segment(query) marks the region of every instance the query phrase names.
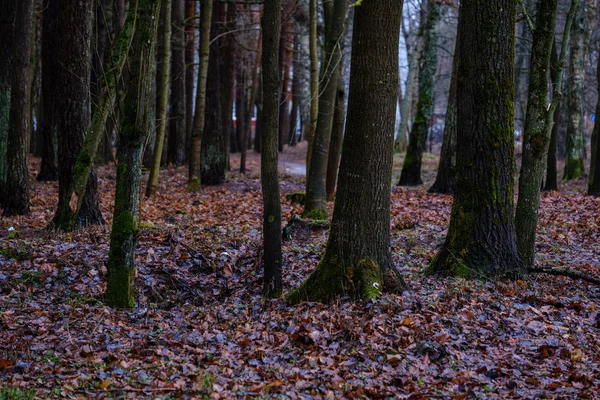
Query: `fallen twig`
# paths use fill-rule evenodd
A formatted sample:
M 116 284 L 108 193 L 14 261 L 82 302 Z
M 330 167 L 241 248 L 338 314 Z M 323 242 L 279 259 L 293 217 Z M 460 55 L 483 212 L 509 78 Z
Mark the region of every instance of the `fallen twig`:
M 543 273 L 551 275 L 561 276 L 565 276 L 573 279 L 582 280 L 600 286 L 600 279 L 586 274 L 575 271 L 571 269 L 563 268 L 539 267 L 528 267 L 527 270 L 531 273 Z

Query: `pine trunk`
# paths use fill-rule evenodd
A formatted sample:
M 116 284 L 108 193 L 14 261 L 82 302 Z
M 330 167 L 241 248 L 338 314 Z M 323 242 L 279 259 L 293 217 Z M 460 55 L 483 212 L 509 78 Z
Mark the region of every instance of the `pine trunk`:
M 458 52 L 457 125 L 457 146 L 455 192 L 449 229 L 446 241 L 427 269 L 427 273 L 445 276 L 458 276 L 491 279 L 501 277 L 520 278 L 525 272 L 524 266 L 518 254 L 513 217 L 514 188 L 514 68 L 516 0 L 500 0 L 492 3 L 487 0 L 463 0 L 460 7 L 458 27 L 458 40 L 460 44 Z M 495 41 L 489 41 L 489 32 L 494 32 Z
M 14 5 L 15 11 L 12 47 L 11 72 L 10 106 L 8 127 L 6 163 L 7 167 L 6 182 L 3 195 L 3 216 L 25 215 L 30 213 L 30 206 L 28 176 L 28 151 L 27 146 L 29 133 L 30 67 L 30 48 L 32 36 L 33 6 L 33 0 L 21 0 Z
M 137 8 L 129 11 L 130 14 L 137 14 L 136 28 L 132 43 L 131 55 L 129 60 L 130 70 L 130 82 L 124 105 L 119 141 L 117 151 L 118 157 L 114 212 L 110 241 L 110 249 L 107 263 L 108 277 L 106 293 L 106 301 L 108 305 L 120 308 L 130 308 L 134 306 L 134 287 L 133 283 L 135 263 L 135 254 L 137 239 L 137 218 L 139 191 L 141 178 L 141 164 L 144 144 L 148 133 L 149 121 L 148 108 L 151 101 L 150 93 L 152 84 L 150 70 L 154 61 L 154 44 L 156 40 L 156 30 L 161 0 L 139 0 Z

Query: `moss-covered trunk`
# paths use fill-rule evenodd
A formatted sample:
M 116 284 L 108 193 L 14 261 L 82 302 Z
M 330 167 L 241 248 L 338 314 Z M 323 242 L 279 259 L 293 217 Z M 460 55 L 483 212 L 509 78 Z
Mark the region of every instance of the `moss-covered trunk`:
M 202 138 L 204 133 L 205 127 L 207 95 L 207 81 L 210 53 L 210 41 L 211 23 L 213 11 L 213 0 L 202 0 L 201 7 L 200 38 L 200 48 L 198 72 L 198 80 L 196 88 L 196 100 L 192 131 L 191 132 L 191 142 L 188 179 L 188 184 L 191 189 L 198 189 L 200 185 L 201 172 L 202 166 L 201 162 L 202 152 Z
M 336 93 L 336 99 L 329 152 L 327 164 L 326 185 L 326 191 L 327 199 L 331 201 L 335 196 L 335 190 L 337 182 L 338 172 L 341 154 L 343 140 L 345 120 L 346 116 L 345 111 L 345 86 L 342 78 L 343 64 L 340 63 L 338 71 L 338 89 Z
M 162 65 L 159 85 L 159 100 L 157 103 L 157 131 L 152 164 L 149 175 L 145 195 L 147 197 L 154 196 L 156 192 L 165 137 L 167 117 L 168 94 L 169 90 L 171 46 L 171 24 L 166 23 L 162 31 Z M 171 0 L 165 0 L 162 4 L 162 9 L 161 13 L 166 21 L 171 21 Z
M 172 7 L 171 23 L 172 27 L 171 42 L 171 82 L 169 112 L 169 134 L 168 159 L 175 166 L 182 166 L 186 160 L 186 148 L 185 146 L 186 136 L 185 95 L 185 40 L 184 21 L 185 15 L 184 4 L 184 0 L 173 0 Z
M 434 104 L 433 98 L 434 94 L 435 73 L 437 62 L 437 49 L 438 23 L 440 16 L 440 4 L 435 0 L 429 0 L 427 11 L 427 16 L 426 23 L 421 26 L 425 40 L 424 42 L 423 57 L 419 74 L 419 93 L 415 118 L 410 132 L 407 151 L 398 185 L 403 186 L 412 186 L 422 184 L 421 174 L 422 156 L 426 146 L 427 136 L 433 112 Z
M 137 14 L 137 22 L 129 60 L 130 82 L 124 104 L 121 127 L 117 151 L 118 162 L 113 221 L 110 240 L 110 249 L 107 263 L 108 277 L 106 296 L 107 304 L 114 307 L 127 308 L 134 306 L 134 291 L 133 282 L 135 263 L 135 253 L 137 238 L 137 225 L 136 221 L 141 175 L 141 164 L 144 144 L 148 133 L 149 122 L 148 107 L 153 100 L 150 96 L 152 76 L 149 71 L 154 60 L 154 47 L 156 39 L 156 30 L 159 17 L 160 0 L 139 0 L 137 7 L 128 12 Z
M 599 56 L 597 68 L 597 81 L 599 97 L 596 108 L 596 118 L 592 135 L 591 145 L 591 156 L 590 173 L 588 189 L 588 194 L 598 196 L 600 196 L 600 58 Z
M 33 0 L 24 0 L 8 7 L 15 7 L 12 47 L 10 104 L 6 152 L 6 162 L 7 170 L 3 196 L 3 215 L 8 216 L 29 214 L 30 208 L 27 161 L 29 156 L 27 147 L 29 134 L 30 78 L 30 51 L 33 15 Z
M 461 2 L 458 32 L 459 48 L 457 102 L 457 146 L 455 192 L 448 235 L 442 248 L 427 268 L 427 272 L 447 276 L 464 276 L 491 279 L 499 277 L 518 277 L 524 275 L 525 269 L 517 251 L 513 209 L 514 195 L 514 68 L 516 0 L 500 0 L 492 3 L 487 0 L 469 0 Z M 494 41 L 489 40 L 489 32 L 494 32 Z
M 2 45 L 0 45 L 0 206 L 3 205 L 6 181 L 7 167 L 6 161 L 7 141 L 9 122 L 11 95 L 11 81 L 10 74 L 12 63 L 11 64 L 13 49 L 12 50 L 14 20 L 16 8 L 14 0 L 0 0 L 0 11 L 5 22 L 0 25 L 0 35 L 3 39 Z
M 523 139 L 523 154 L 519 182 L 519 194 L 515 218 L 517 241 L 520 256 L 527 265 L 533 265 L 535 253 L 535 239 L 538 217 L 541 187 L 550 139 L 553 120 L 553 115 L 559 100 L 562 83 L 562 69 L 558 72 L 559 76 L 552 105 L 548 109 L 548 72 L 551 66 L 551 54 L 557 15 L 558 0 L 548 0 L 538 3 L 530 64 L 529 90 Z M 569 19 L 565 31 L 568 40 L 568 31 L 570 27 Z M 563 41 L 565 46 L 568 41 Z
M 306 199 L 304 211 L 306 214 L 316 211 L 325 211 L 326 201 L 326 179 L 327 165 L 336 97 L 338 76 L 337 71 L 341 58 L 341 47 L 345 26 L 346 14 L 349 3 L 345 0 L 334 0 L 332 6 L 330 3 L 330 16 L 326 23 L 325 49 L 321 64 L 321 71 L 320 80 L 323 84 L 319 94 L 318 117 L 314 138 L 312 138 L 306 188 Z
M 456 153 L 456 129 L 457 125 L 456 114 L 456 101 L 457 87 L 458 47 L 459 43 L 457 39 L 455 45 L 452 72 L 446 111 L 443 140 L 436 178 L 434 183 L 428 191 L 429 193 L 454 194 L 454 188 Z
M 278 176 L 278 151 L 279 99 L 281 87 L 279 83 L 279 51 L 281 20 L 281 0 L 271 0 L 264 5 L 264 13 L 261 20 L 263 34 L 262 71 L 263 76 L 262 85 L 263 92 L 262 127 L 261 182 L 262 187 L 263 205 L 264 287 L 263 291 L 266 297 L 277 297 L 281 295 L 282 289 L 281 215 L 280 190 Z
M 398 46 L 402 4 L 396 0 L 370 0 L 362 2 L 355 10 L 347 124 L 343 143 L 344 149 L 341 160 L 338 187 L 329 240 L 321 263 L 302 285 L 287 297 L 290 302 L 310 301 L 329 302 L 346 295 L 356 299 L 369 299 L 378 296 L 383 289 L 400 290 L 404 285 L 392 264 L 390 249 L 390 179 L 392 167 L 395 115 L 399 80 L 398 73 Z

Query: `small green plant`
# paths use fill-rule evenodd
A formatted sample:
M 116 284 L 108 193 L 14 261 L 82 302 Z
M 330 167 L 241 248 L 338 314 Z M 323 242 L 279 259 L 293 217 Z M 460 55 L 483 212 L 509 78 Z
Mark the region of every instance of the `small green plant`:
M 5 258 L 10 259 L 14 259 L 20 261 L 28 260 L 32 258 L 32 251 L 31 244 L 27 242 L 23 241 L 19 241 L 19 242 L 16 248 L 7 248 L 0 250 L 0 254 L 2 254 Z
M 24 272 L 23 272 L 21 277 L 19 280 L 19 282 L 25 285 L 40 285 L 42 282 L 42 276 L 41 272 L 37 271 L 26 271 Z
M 25 400 L 34 399 L 36 395 L 36 391 L 27 390 L 29 391 L 23 391 L 22 389 L 9 387 L 5 386 L 5 387 L 0 388 L 0 400 Z
M 18 231 L 14 230 L 16 231 L 12 231 L 7 235 L 7 239 L 15 239 L 19 237 L 19 235 Z
M 305 215 L 310 219 L 313 220 L 326 220 L 328 216 L 327 210 L 323 209 L 315 209 L 310 211 Z

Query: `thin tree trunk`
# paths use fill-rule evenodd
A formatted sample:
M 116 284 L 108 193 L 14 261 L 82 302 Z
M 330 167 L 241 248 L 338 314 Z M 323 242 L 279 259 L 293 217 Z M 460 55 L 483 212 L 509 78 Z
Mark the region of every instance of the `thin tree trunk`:
M 300 61 L 300 33 L 294 33 L 293 60 L 293 74 L 291 94 L 292 98 L 292 108 L 290 116 L 289 145 L 294 147 L 297 143 L 297 130 L 298 120 L 301 115 L 299 111 L 301 102 L 301 77 L 300 68 L 301 70 Z
M 409 136 L 409 140 L 407 152 L 404 161 L 400 179 L 398 185 L 403 186 L 414 186 L 423 183 L 421 177 L 422 155 L 426 148 L 426 142 L 433 112 L 434 104 L 433 98 L 434 94 L 435 73 L 437 62 L 437 49 L 438 23 L 440 15 L 440 6 L 436 0 L 429 0 L 426 23 L 422 25 L 423 34 L 425 38 L 424 45 L 422 66 L 419 75 L 419 92 L 416 116 Z
M 242 35 L 233 33 L 236 29 L 237 11 L 237 7 L 245 7 L 243 4 L 238 5 L 230 2 L 227 6 L 225 28 L 222 34 L 227 34 L 222 39 L 225 48 L 221 56 L 222 64 L 221 72 L 222 81 L 221 86 L 222 94 L 221 98 L 223 135 L 224 135 L 226 160 L 227 169 L 229 170 L 229 157 L 231 145 L 231 135 L 233 123 L 232 118 L 232 112 L 235 95 L 236 67 L 241 68 L 238 61 L 236 64 L 236 41 L 242 40 Z M 245 11 L 241 8 L 241 14 Z
M 235 109 L 236 115 L 236 137 L 238 141 L 237 145 L 244 159 L 240 161 L 240 173 L 246 173 L 246 168 L 243 147 L 247 145 L 246 130 L 246 98 L 247 74 L 247 57 L 240 57 L 237 64 L 236 95 L 236 105 Z
M 202 139 L 205 128 L 207 84 L 207 80 L 210 52 L 210 35 L 213 4 L 213 0 L 202 0 L 201 7 L 200 46 L 199 67 L 196 97 L 195 111 L 191 139 L 191 144 L 188 183 L 189 189 L 199 189 L 200 185 L 201 169 L 201 157 Z
M 160 164 L 165 136 L 169 86 L 171 58 L 171 24 L 166 23 L 164 27 L 162 39 L 163 44 L 162 65 L 164 66 L 161 71 L 159 90 L 160 90 L 159 100 L 157 110 L 157 133 L 152 165 L 148 179 L 145 196 L 150 197 L 155 195 L 158 183 Z M 164 0 L 162 6 L 166 21 L 171 21 L 171 0 Z
M 172 24 L 171 45 L 172 56 L 171 61 L 171 82 L 169 116 L 169 160 L 175 166 L 180 166 L 184 164 L 186 155 L 185 146 L 186 131 L 185 124 L 185 34 L 183 21 L 185 17 L 184 4 L 184 0 L 173 0 L 171 24 Z
M 263 119 L 264 127 L 262 141 L 261 174 L 261 180 L 263 199 L 263 212 L 264 286 L 263 292 L 266 297 L 280 297 L 282 290 L 282 261 L 281 238 L 281 214 L 280 191 L 278 176 L 278 150 L 277 145 L 278 135 L 280 87 L 279 80 L 279 50 L 281 23 L 281 0 L 270 0 L 264 4 L 264 12 L 261 22 L 263 35 L 262 72 L 264 76 L 263 83 Z
M 135 264 L 135 252 L 137 240 L 137 218 L 139 191 L 141 179 L 141 164 L 144 143 L 148 134 L 149 118 L 147 110 L 150 101 L 151 77 L 150 71 L 154 58 L 154 48 L 161 0 L 139 0 L 137 8 L 129 11 L 130 14 L 136 13 L 138 19 L 132 44 L 131 56 L 129 61 L 131 78 L 122 118 L 123 123 L 117 151 L 118 155 L 117 178 L 113 221 L 110 240 L 110 249 L 107 263 L 108 277 L 106 293 L 106 300 L 108 305 L 121 308 L 130 308 L 134 306 L 134 292 L 133 283 Z
M 263 82 L 263 78 L 262 67 L 261 71 L 258 75 L 258 87 L 256 103 L 257 113 L 257 117 L 255 130 L 254 147 L 255 152 L 260 153 L 262 146 L 263 122 L 263 103 L 264 93 Z
M 185 56 L 186 70 L 185 75 L 186 79 L 185 84 L 186 108 L 185 112 L 186 118 L 186 159 L 190 161 L 190 156 L 191 134 L 193 125 L 194 111 L 194 101 L 195 69 L 196 37 L 195 18 L 198 1 L 194 0 L 186 0 L 186 6 L 185 15 L 186 19 L 185 33 L 186 43 Z
M 338 89 L 336 95 L 336 107 L 334 113 L 331 138 L 329 150 L 327 170 L 326 181 L 326 189 L 327 199 L 330 201 L 334 200 L 336 187 L 344 133 L 344 126 L 346 117 L 345 112 L 345 86 L 342 77 L 343 67 L 340 63 L 338 81 Z
M 307 179 L 304 214 L 322 217 L 326 212 L 326 182 L 327 160 L 331 136 L 331 131 L 334 112 L 337 88 L 337 70 L 341 61 L 341 49 L 348 3 L 346 0 L 334 0 L 331 10 L 331 14 L 326 27 L 326 36 L 325 51 L 322 64 L 322 72 L 321 77 L 323 86 L 319 98 L 319 109 L 317 125 L 312 144 L 310 164 Z
M 517 250 L 513 215 L 514 185 L 514 57 L 516 10 L 516 0 L 499 0 L 493 3 L 486 0 L 462 0 L 459 14 L 458 31 L 459 48 L 457 102 L 457 146 L 455 192 L 449 230 L 444 244 L 425 272 L 445 276 L 458 276 L 491 279 L 502 277 L 514 278 L 523 276 L 525 269 Z M 494 32 L 494 41 L 489 41 L 489 32 Z M 459 82 L 470 82 L 466 86 Z
M 279 132 L 278 149 L 281 153 L 284 149 L 284 145 L 288 143 L 289 139 L 289 120 L 290 116 L 289 109 L 290 95 L 289 90 L 291 55 L 290 47 L 292 34 L 291 13 L 292 2 L 286 1 L 282 11 L 285 18 L 281 26 L 280 45 L 279 50 L 281 77 L 280 81 L 282 86 L 281 93 L 279 117 Z
M 306 168 L 308 177 L 310 172 L 311 158 L 315 133 L 318 120 L 319 108 L 319 75 L 318 48 L 317 44 L 318 38 L 317 29 L 318 25 L 317 4 L 317 0 L 309 0 L 309 45 L 310 67 L 310 120 L 308 124 L 308 131 L 307 138 L 308 144 Z
M 400 110 L 400 122 L 395 143 L 398 152 L 404 152 L 407 150 L 408 140 L 407 136 L 409 125 L 410 113 L 414 89 L 416 85 L 418 75 L 420 54 L 422 51 L 422 47 L 417 44 L 416 49 L 409 50 L 408 59 L 408 71 L 405 86 L 405 92 L 403 101 Z M 422 40 L 419 38 L 418 42 Z
M 592 135 L 591 144 L 591 156 L 590 173 L 588 189 L 588 194 L 591 195 L 600 196 L 600 56 L 597 62 L 597 81 L 599 98 L 597 102 L 596 111 L 596 118 Z
M 369 299 L 379 296 L 382 289 L 398 292 L 404 287 L 404 283 L 393 266 L 390 249 L 390 179 L 392 167 L 394 132 L 398 86 L 398 53 L 399 29 L 402 12 L 402 2 L 397 0 L 368 0 L 355 9 L 347 124 L 339 175 L 339 183 L 328 244 L 320 264 L 301 286 L 287 297 L 289 302 L 312 301 L 329 302 L 346 295 L 356 299 Z
M 546 175 L 545 184 L 543 190 L 546 191 L 558 191 L 557 153 L 557 140 L 561 117 L 562 108 L 561 107 L 562 101 L 558 101 L 555 112 L 554 112 L 552 129 L 550 138 L 548 154 L 546 165 Z M 552 85 L 556 85 L 558 81 L 558 76 L 557 72 L 559 64 L 556 41 L 554 38 L 551 53 L 551 65 L 550 74 Z
M 553 123 L 553 115 L 559 100 L 562 87 L 562 59 L 558 74 L 558 81 L 555 87 L 551 107 L 547 108 L 548 88 L 548 72 L 551 68 L 551 53 L 557 15 L 558 0 L 548 0 L 538 3 L 535 30 L 533 34 L 533 42 L 530 63 L 529 90 L 523 139 L 523 155 L 519 183 L 519 195 L 516 208 L 515 222 L 518 248 L 521 257 L 527 266 L 533 266 L 535 254 L 535 240 L 540 200 L 541 187 Z M 575 0 L 564 29 L 563 50 L 560 57 L 567 54 L 564 50 L 567 46 L 573 15 L 576 11 L 578 0 Z
M 6 161 L 7 165 L 7 174 L 3 202 L 3 216 L 25 215 L 30 213 L 30 206 L 27 163 L 28 159 L 27 147 L 29 132 L 29 107 L 30 87 L 29 83 L 30 77 L 30 52 L 33 15 L 33 0 L 21 0 L 16 5 L 8 7 L 15 7 L 15 11 L 12 47 L 11 72 L 10 107 L 8 128 Z

